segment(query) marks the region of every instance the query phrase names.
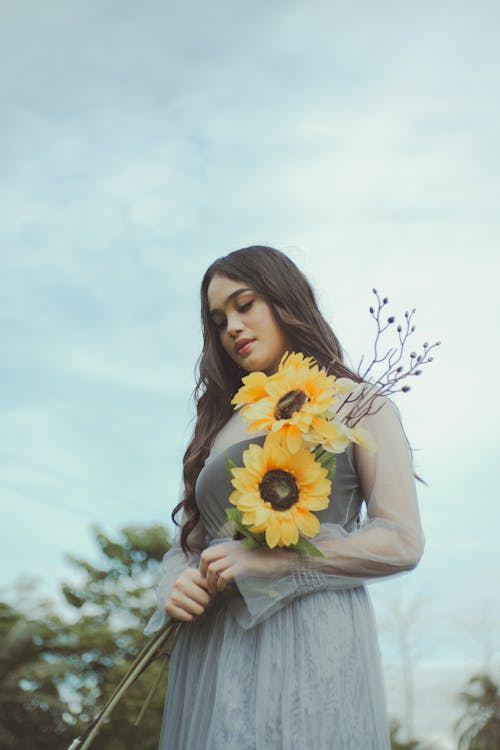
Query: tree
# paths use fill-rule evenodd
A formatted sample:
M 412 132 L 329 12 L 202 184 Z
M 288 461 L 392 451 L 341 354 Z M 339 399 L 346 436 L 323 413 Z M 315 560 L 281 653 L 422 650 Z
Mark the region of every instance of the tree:
M 98 529 L 93 530 L 101 558 L 97 564 L 72 557 L 68 558 L 83 576 L 79 585 L 63 584 L 64 597 L 78 618 L 63 619 L 48 605 L 35 607 L 32 602 L 21 611 L 6 604 L 0 604 L 0 633 L 3 637 L 0 655 L 0 687 L 2 702 L 0 713 L 0 747 L 11 750 L 66 750 L 71 739 L 75 738 L 103 705 L 145 642 L 143 628 L 154 608 L 153 583 L 158 565 L 170 545 L 165 530 L 160 527 L 143 528 L 129 527 L 121 530 L 114 540 Z M 96 742 L 96 750 L 156 750 L 159 736 L 166 676 L 155 691 L 151 705 L 139 727 L 132 725 L 158 675 L 151 667 L 132 688 L 116 709 L 109 724 L 101 732 Z
M 153 590 L 153 582 L 159 564 L 170 545 L 164 527 L 139 528 L 129 527 L 121 530 L 116 541 L 95 528 L 95 538 L 100 550 L 102 563 L 98 566 L 70 556 L 70 560 L 85 576 L 79 587 L 64 585 L 63 591 L 68 603 L 80 612 L 80 618 L 74 625 L 79 647 L 71 651 L 72 676 L 75 695 L 78 695 L 78 721 L 86 723 L 103 704 L 126 672 L 132 660 L 145 643 L 143 629 L 155 606 Z M 111 721 L 100 733 L 97 747 L 106 750 L 128 750 L 135 747 L 145 750 L 156 750 L 159 735 L 166 680 L 166 675 L 154 696 L 149 710 L 138 728 L 133 725 L 156 678 L 155 670 L 151 669 L 133 687 L 114 711 Z
M 26 617 L 24 613 L 7 603 L 0 601 L 0 745 L 3 750 L 28 747 L 23 738 L 29 738 L 29 750 L 47 750 L 51 747 L 66 746 L 71 737 L 71 729 L 64 717 L 66 705 L 59 693 L 58 685 L 68 667 L 54 654 L 50 654 L 51 646 L 66 627 L 46 604 L 37 607 L 36 616 Z
M 459 694 L 459 699 L 465 706 L 465 712 L 455 725 L 455 729 L 459 737 L 459 750 L 497 750 L 500 746 L 500 699 L 499 688 L 489 675 L 479 674 L 470 678 L 468 682 L 468 689 Z

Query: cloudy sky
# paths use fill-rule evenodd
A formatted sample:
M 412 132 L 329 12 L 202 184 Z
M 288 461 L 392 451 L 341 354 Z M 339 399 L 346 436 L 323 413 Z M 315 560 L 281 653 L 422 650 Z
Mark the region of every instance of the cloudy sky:
M 499 269 L 499 7 L 497 2 L 322 0 L 252 3 L 231 0 L 165 2 L 29 0 L 1 4 L 0 324 L 3 357 L 0 375 L 0 487 L 2 507 L 2 559 L 0 585 L 10 585 L 21 576 L 38 575 L 42 590 L 55 594 L 62 579 L 72 576 L 64 555 L 95 556 L 90 527 L 96 522 L 111 534 L 126 524 L 166 523 L 179 494 L 181 456 L 191 431 L 193 371 L 200 344 L 198 290 L 203 270 L 216 257 L 248 244 L 271 244 L 288 253 L 307 273 L 353 364 L 371 347 L 373 328 L 368 312 L 374 285 L 390 298 L 393 314 L 416 307 L 415 344 L 442 339 L 436 360 L 399 405 L 416 455 L 416 468 L 430 486 L 419 491 L 428 547 L 419 570 L 397 581 L 372 587 L 380 625 L 392 715 L 402 715 L 398 652 L 391 647 L 398 622 L 409 616 L 416 687 L 415 730 L 445 748 L 453 747 L 448 730 L 459 712 L 454 696 L 472 673 L 486 667 L 500 671 L 499 656 L 492 646 L 498 617 L 497 402 L 490 382 L 499 368 L 496 283 Z

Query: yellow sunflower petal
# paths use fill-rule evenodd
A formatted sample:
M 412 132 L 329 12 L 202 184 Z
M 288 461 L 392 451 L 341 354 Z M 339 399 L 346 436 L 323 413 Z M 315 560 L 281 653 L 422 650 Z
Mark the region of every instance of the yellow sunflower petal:
M 303 491 L 305 495 L 306 493 L 309 499 L 317 498 L 330 495 L 331 489 L 331 481 L 326 478 L 319 478 L 315 482 L 308 485 L 307 486 L 303 485 Z
M 266 470 L 273 468 L 283 467 L 286 465 L 287 455 L 288 455 L 282 444 L 282 436 L 278 433 L 270 432 L 266 437 L 263 449 Z
M 235 497 L 236 502 L 233 501 L 232 498 L 235 493 L 231 493 L 230 501 L 237 506 L 240 510 L 247 511 L 254 510 L 260 505 L 261 501 L 260 496 L 258 492 L 252 493 L 243 493 L 236 491 L 238 494 L 236 498 Z
M 289 426 L 286 432 L 286 446 L 290 452 L 290 453 L 294 454 L 298 452 L 301 447 L 302 443 L 302 435 L 301 430 L 294 426 Z
M 243 385 L 237 392 L 231 401 L 238 409 L 245 404 L 251 403 L 267 395 L 266 388 L 268 377 L 264 372 L 257 371 L 249 374 L 242 379 Z
M 253 523 L 257 525 L 261 525 L 262 523 L 266 523 L 272 513 L 270 509 L 263 505 L 259 505 L 256 509 L 254 515 L 254 519 Z
M 327 508 L 329 504 L 329 494 L 330 493 L 315 497 L 310 497 L 304 498 L 301 502 L 301 506 L 305 507 L 311 511 L 319 511 L 323 510 Z
M 242 414 L 244 418 L 248 423 L 257 421 L 265 423 L 266 426 L 272 424 L 274 417 L 274 400 L 266 397 L 260 399 L 254 403 L 246 405 L 242 410 Z
M 299 532 L 296 524 L 292 518 L 285 518 L 281 520 L 281 539 L 285 546 L 289 546 L 298 542 L 299 538 Z
M 241 479 L 235 478 L 232 481 L 233 487 L 241 493 L 243 494 L 251 492 L 255 490 L 258 485 L 257 481 L 249 474 L 245 477 Z
M 308 537 L 312 537 L 319 533 L 320 527 L 319 519 L 314 515 L 308 511 L 300 508 L 297 508 L 294 515 L 296 524 L 301 532 Z
M 278 543 L 280 539 L 280 524 L 273 513 L 267 524 L 266 529 L 266 543 L 270 548 L 274 548 Z

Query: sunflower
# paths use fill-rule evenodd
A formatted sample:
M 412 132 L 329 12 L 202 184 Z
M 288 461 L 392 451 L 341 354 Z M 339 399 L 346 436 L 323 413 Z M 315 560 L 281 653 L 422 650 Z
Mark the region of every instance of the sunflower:
M 310 432 L 320 436 L 322 441 L 334 445 L 338 438 L 338 429 L 331 425 L 325 414 L 335 403 L 339 395 L 352 392 L 358 385 L 353 381 L 346 378 L 337 379 L 334 375 L 328 375 L 324 369 L 320 369 L 312 357 L 306 357 L 301 353 L 286 353 L 280 363 L 277 373 L 268 377 L 262 372 L 255 372 L 244 378 L 243 385 L 232 400 L 236 408 L 242 408 L 242 413 L 248 424 L 248 430 L 258 432 L 267 430 L 280 433 L 286 446 L 290 452 L 295 453 L 300 449 L 303 436 Z
M 244 467 L 232 467 L 232 482 L 234 489 L 228 500 L 242 512 L 241 523 L 254 534 L 265 533 L 265 541 L 270 548 L 296 545 L 301 534 L 311 538 L 320 531 L 320 522 L 312 512 L 328 508 L 331 483 L 327 476 L 327 471 L 308 450 L 302 448 L 292 454 L 281 442 L 279 435 L 269 432 L 263 446 L 252 443 L 243 454 Z

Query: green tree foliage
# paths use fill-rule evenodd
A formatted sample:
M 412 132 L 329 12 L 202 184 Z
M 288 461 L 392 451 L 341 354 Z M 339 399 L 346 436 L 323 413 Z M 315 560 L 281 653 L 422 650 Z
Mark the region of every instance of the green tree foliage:
M 66 706 L 59 693 L 58 685 L 63 681 L 67 666 L 52 650 L 65 630 L 65 624 L 45 605 L 39 605 L 28 619 L 25 614 L 9 604 L 0 601 L 0 747 L 4 750 L 28 747 L 32 750 L 45 750 L 51 747 L 63 747 L 72 734 L 64 717 Z M 29 738 L 29 744 L 25 743 L 24 738 Z
M 24 607 L 24 612 L 6 604 L 0 604 L 0 632 L 2 645 L 0 651 L 0 748 L 7 750 L 66 750 L 69 743 L 96 714 L 127 670 L 132 660 L 145 643 L 143 628 L 154 608 L 153 584 L 158 565 L 170 545 L 164 529 L 160 527 L 141 528 L 129 527 L 121 530 L 114 540 L 98 529 L 93 530 L 100 555 L 97 564 L 71 557 L 70 561 L 80 574 L 79 585 L 64 584 L 63 591 L 66 601 L 74 612 L 74 617 L 62 619 L 50 605 Z M 160 668 L 160 663 L 150 668 L 131 689 L 115 710 L 111 720 L 95 741 L 95 750 L 156 750 L 160 729 L 166 674 L 154 694 L 150 707 L 138 727 L 133 724 Z
M 465 712 L 455 726 L 456 731 L 459 736 L 459 750 L 498 750 L 500 746 L 500 699 L 499 688 L 489 675 L 482 674 L 471 677 L 468 683 L 468 689 L 459 694 L 460 701 L 465 707 Z

